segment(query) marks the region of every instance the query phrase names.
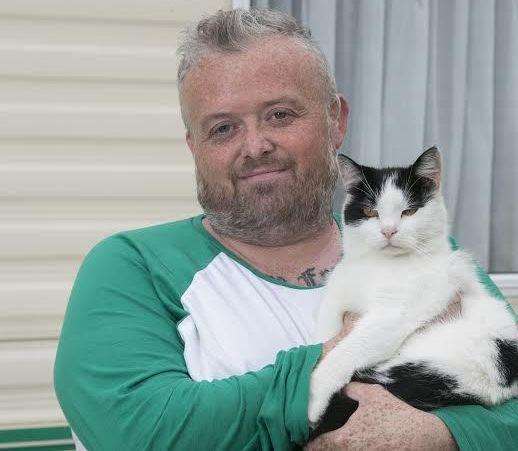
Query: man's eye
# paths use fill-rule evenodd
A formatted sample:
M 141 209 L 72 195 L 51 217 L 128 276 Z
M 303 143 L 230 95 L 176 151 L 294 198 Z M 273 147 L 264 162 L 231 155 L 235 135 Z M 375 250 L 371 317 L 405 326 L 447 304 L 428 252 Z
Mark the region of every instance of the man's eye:
M 230 131 L 231 126 L 229 124 L 225 124 L 225 125 L 218 126 L 215 131 L 216 134 L 224 134 Z
M 223 124 L 218 126 L 213 129 L 212 130 L 210 134 L 213 136 L 217 136 L 215 137 L 222 136 L 228 134 L 231 130 L 232 126 L 231 124 Z
M 278 111 L 274 113 L 275 118 L 278 119 L 285 119 L 288 115 L 288 113 L 284 111 Z
M 275 121 L 273 122 L 285 123 L 293 119 L 294 115 L 292 114 L 288 111 L 282 110 L 278 110 L 280 111 L 275 111 L 271 116 L 271 118 Z

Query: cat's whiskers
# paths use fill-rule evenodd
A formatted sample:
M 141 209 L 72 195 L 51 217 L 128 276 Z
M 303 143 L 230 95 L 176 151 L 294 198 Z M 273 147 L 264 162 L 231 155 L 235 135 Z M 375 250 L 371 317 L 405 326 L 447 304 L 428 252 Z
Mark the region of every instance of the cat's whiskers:
M 407 175 L 405 182 L 404 191 L 406 195 L 408 192 L 408 183 L 413 170 L 413 167 L 411 167 Z
M 355 186 L 354 189 L 356 189 L 362 192 L 368 197 L 369 197 L 372 195 L 361 188 L 357 186 Z
M 408 248 L 416 252 L 421 256 L 431 261 L 433 258 L 432 254 L 423 246 L 417 243 L 414 243 L 409 240 L 401 239 L 398 241 L 400 242 Z
M 420 180 L 426 177 L 422 176 L 420 176 L 416 178 L 416 179 L 408 189 L 409 190 L 405 190 L 405 193 L 406 195 L 410 193 L 410 191 L 415 184 Z
M 376 198 L 376 195 L 372 187 L 369 183 L 364 173 L 363 168 L 364 167 L 360 167 L 361 172 L 363 181 L 365 186 L 370 190 L 370 192 L 374 199 Z
M 417 244 L 410 244 L 409 247 L 419 253 L 420 255 L 429 259 L 432 260 L 433 256 L 432 255 L 424 246 Z

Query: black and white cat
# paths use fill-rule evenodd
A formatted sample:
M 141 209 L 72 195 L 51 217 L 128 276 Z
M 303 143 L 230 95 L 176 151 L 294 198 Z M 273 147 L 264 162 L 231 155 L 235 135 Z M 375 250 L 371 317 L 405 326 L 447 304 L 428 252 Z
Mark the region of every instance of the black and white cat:
M 435 147 L 424 152 L 411 167 L 378 169 L 362 166 L 345 156 L 339 156 L 340 171 L 346 188 L 346 196 L 343 214 L 343 240 L 344 256 L 329 278 L 325 297 L 318 313 L 315 336 L 316 341 L 327 341 L 341 330 L 344 311 L 353 312 L 361 315 L 353 329 L 316 367 L 311 377 L 308 419 L 316 426 L 313 436 L 340 427 L 354 410 L 353 402 L 339 392 L 351 380 L 381 384 L 395 395 L 417 408 L 427 410 L 455 404 L 497 404 L 518 395 L 518 331 L 515 320 L 506 303 L 493 299 L 479 281 L 473 259 L 465 252 L 452 250 L 449 242 L 446 211 L 440 189 L 441 171 L 441 154 Z M 461 314 L 446 321 L 431 321 L 447 309 L 450 302 L 459 294 L 462 300 Z

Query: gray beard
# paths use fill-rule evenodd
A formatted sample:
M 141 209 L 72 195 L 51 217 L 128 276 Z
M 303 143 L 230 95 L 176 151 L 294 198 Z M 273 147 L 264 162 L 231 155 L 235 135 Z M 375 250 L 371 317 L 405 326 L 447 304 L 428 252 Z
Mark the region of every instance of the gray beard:
M 312 167 L 302 176 L 296 173 L 292 165 L 288 167 L 291 172 L 290 182 L 280 185 L 275 182 L 258 183 L 248 189 L 239 189 L 236 177 L 232 177 L 233 185 L 233 193 L 229 193 L 227 188 L 215 182 L 209 183 L 197 167 L 196 172 L 198 200 L 204 211 L 213 229 L 219 234 L 245 243 L 266 246 L 276 246 L 289 244 L 317 233 L 332 223 L 332 199 L 338 175 L 338 170 L 335 156 L 330 153 L 324 157 L 321 165 Z M 271 162 L 268 156 L 265 161 L 254 162 L 256 168 Z

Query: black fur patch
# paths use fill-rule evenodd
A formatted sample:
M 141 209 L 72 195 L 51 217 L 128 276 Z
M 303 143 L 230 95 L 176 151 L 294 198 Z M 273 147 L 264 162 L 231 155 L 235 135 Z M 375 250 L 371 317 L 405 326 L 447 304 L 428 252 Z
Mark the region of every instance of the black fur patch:
M 364 207 L 374 208 L 385 184 L 389 178 L 393 178 L 395 186 L 399 188 L 405 193 L 409 203 L 409 208 L 414 208 L 418 209 L 424 206 L 433 196 L 437 190 L 432 180 L 416 176 L 415 170 L 414 166 L 402 167 L 383 168 L 379 169 L 356 164 L 361 178 L 360 180 L 348 186 L 347 191 L 351 196 L 351 200 L 347 204 L 344 209 L 344 220 L 345 224 L 352 225 L 357 224 L 365 220 L 369 219 L 363 212 Z
M 428 411 L 452 405 L 473 404 L 479 404 L 481 401 L 470 395 L 455 393 L 455 390 L 459 387 L 457 381 L 450 376 L 443 374 L 423 363 L 409 363 L 394 367 L 389 370 L 387 375 L 392 382 L 382 384 L 386 389 L 399 398 L 418 409 Z
M 518 343 L 507 340 L 496 339 L 495 341 L 498 351 L 498 368 L 504 377 L 506 386 L 509 386 L 518 379 Z
M 380 374 L 371 369 L 363 370 L 354 374 L 352 380 L 367 383 L 376 383 L 383 386 L 394 395 L 414 407 L 425 411 L 429 411 L 439 408 L 453 405 L 480 404 L 480 400 L 468 394 L 460 394 L 453 392 L 459 385 L 452 377 L 440 373 L 423 362 L 400 365 L 392 368 L 386 373 Z M 310 440 L 323 433 L 338 429 L 343 426 L 358 407 L 357 402 L 338 392 L 334 396 L 317 426 L 310 434 Z M 388 378 L 391 382 L 379 382 Z
M 321 419 L 315 429 L 311 430 L 309 439 L 310 441 L 322 434 L 339 428 L 344 425 L 357 408 L 359 404 L 358 402 L 348 397 L 340 392 L 333 395 L 327 408 Z

